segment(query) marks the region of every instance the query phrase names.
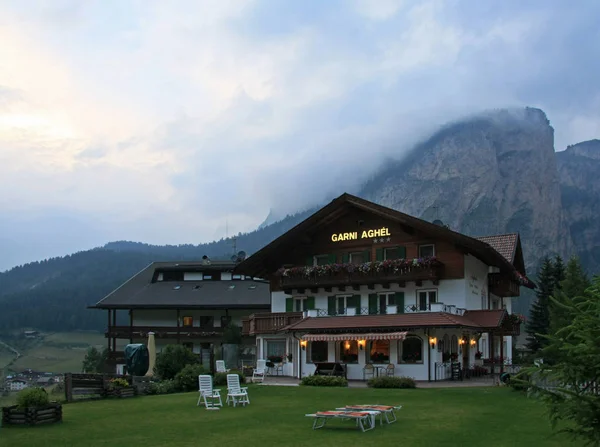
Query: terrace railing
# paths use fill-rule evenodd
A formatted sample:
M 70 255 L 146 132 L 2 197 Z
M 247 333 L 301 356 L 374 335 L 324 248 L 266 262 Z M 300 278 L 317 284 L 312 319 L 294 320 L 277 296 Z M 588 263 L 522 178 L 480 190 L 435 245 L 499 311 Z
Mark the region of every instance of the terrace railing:
M 111 326 L 105 333 L 105 337 L 110 338 L 119 338 L 123 339 L 132 338 L 146 338 L 149 332 L 153 332 L 157 338 L 174 338 L 180 335 L 200 337 L 213 335 L 222 333 L 224 328 L 211 326 L 194 327 L 188 326 Z
M 300 321 L 303 317 L 303 312 L 279 312 L 277 313 L 256 313 L 251 315 L 246 319 L 242 321 L 242 331 L 243 335 L 248 335 L 253 336 L 259 334 L 268 334 L 275 333 L 281 329 L 289 325 Z
M 352 316 L 365 315 L 380 315 L 404 313 L 437 312 L 442 312 L 457 315 L 463 315 L 467 309 L 457 307 L 453 305 L 445 305 L 442 303 L 433 303 L 425 305 L 419 305 L 413 304 L 401 306 L 395 305 L 388 305 L 383 307 L 379 306 L 375 307 L 351 307 L 331 309 L 316 309 L 305 311 L 305 316 L 310 317 Z

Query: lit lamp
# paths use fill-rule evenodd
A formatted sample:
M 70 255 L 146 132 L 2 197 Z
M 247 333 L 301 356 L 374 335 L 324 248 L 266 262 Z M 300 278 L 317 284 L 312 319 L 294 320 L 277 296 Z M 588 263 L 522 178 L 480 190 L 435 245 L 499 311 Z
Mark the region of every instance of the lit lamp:
M 465 339 L 463 338 L 462 337 L 459 341 L 459 346 L 461 354 L 462 352 L 462 348 L 465 343 Z
M 429 340 L 430 345 L 432 350 L 436 348 L 435 347 L 437 341 L 436 337 L 430 337 Z
M 475 342 L 477 341 L 473 338 L 470 339 L 470 344 L 471 346 L 475 346 L 477 342 Z
M 364 340 L 358 340 L 359 349 L 362 351 L 364 348 L 366 341 Z
M 300 343 L 302 350 L 304 351 L 306 350 L 307 342 L 306 340 L 301 340 Z

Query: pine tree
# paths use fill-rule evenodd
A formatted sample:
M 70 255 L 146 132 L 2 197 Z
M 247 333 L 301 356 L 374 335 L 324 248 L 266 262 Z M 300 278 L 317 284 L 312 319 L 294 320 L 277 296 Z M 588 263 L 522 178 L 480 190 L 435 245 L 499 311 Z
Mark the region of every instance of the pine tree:
M 562 257 L 556 256 L 554 259 L 554 290 L 560 290 L 562 281 L 565 279 L 565 266 Z
M 548 346 L 543 352 L 546 358 L 546 351 L 560 352 L 561 356 L 555 364 L 550 367 L 543 365 L 531 368 L 527 371 L 532 380 L 529 384 L 547 404 L 553 428 L 560 427 L 559 431 L 569 433 L 574 440 L 583 440 L 588 445 L 600 446 L 600 396 L 594 388 L 598 386 L 600 375 L 600 338 L 600 277 L 595 277 L 592 284 L 580 298 L 568 296 L 570 304 L 563 307 L 572 318 L 572 322 L 548 337 Z M 570 261 L 571 269 L 567 265 L 567 272 L 563 288 L 568 278 L 575 270 L 575 264 Z M 544 386 L 544 382 L 557 384 L 557 388 Z
M 526 331 L 528 335 L 526 347 L 535 354 L 539 352 L 547 343 L 544 337 L 549 332 L 550 320 L 549 309 L 550 298 L 554 292 L 557 276 L 556 265 L 550 258 L 546 257 L 542 261 L 541 267 L 537 277 L 536 301 L 532 305 L 530 312 L 529 319 L 526 326 Z

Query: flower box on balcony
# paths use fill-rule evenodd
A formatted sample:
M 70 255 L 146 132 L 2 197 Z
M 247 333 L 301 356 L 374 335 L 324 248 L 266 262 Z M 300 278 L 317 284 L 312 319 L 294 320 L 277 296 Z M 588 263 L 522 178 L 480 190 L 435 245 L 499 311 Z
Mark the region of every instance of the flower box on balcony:
M 356 308 L 352 307 L 353 308 L 347 308 L 346 311 L 345 315 L 350 316 L 355 316 L 356 314 Z
M 306 310 L 307 317 L 317 317 L 318 315 L 318 310 L 316 309 Z
M 386 309 L 386 313 L 389 314 L 397 314 L 398 312 L 398 306 L 396 305 L 387 305 Z

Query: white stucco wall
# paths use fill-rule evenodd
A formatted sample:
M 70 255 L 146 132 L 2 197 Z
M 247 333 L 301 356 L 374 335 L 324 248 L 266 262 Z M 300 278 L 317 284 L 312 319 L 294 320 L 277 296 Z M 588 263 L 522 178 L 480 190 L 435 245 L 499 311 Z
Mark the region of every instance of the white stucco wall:
M 465 255 L 464 259 L 465 273 L 465 308 L 473 310 L 481 309 L 487 307 L 488 283 L 488 266 L 478 259 L 470 255 Z

